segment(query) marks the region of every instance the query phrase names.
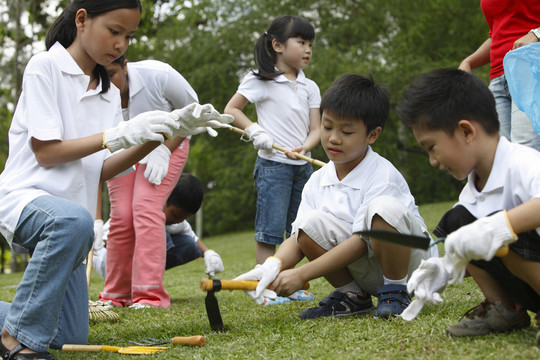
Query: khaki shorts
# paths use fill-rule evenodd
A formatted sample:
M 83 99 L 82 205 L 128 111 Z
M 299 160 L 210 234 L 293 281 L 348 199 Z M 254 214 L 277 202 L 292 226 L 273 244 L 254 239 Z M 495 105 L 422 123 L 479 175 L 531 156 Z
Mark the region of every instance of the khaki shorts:
M 326 212 L 319 210 L 313 210 L 304 214 L 299 214 L 293 225 L 293 234 L 301 230 L 324 249 L 328 251 L 352 236 L 352 230 L 351 225 Z M 374 215 L 378 215 L 390 225 L 398 230 L 398 232 L 426 236 L 419 221 L 411 211 L 395 198 L 388 196 L 382 196 L 372 200 L 368 206 L 366 212 L 364 228 L 370 230 L 372 221 Z M 361 288 L 371 294 L 376 294 L 377 288 L 383 285 L 383 275 L 381 267 L 373 252 L 370 239 L 365 239 L 368 250 L 365 255 L 347 266 L 349 270 L 355 280 Z M 422 259 L 428 259 L 431 252 L 419 249 L 411 249 L 408 273 L 409 277 L 419 265 Z

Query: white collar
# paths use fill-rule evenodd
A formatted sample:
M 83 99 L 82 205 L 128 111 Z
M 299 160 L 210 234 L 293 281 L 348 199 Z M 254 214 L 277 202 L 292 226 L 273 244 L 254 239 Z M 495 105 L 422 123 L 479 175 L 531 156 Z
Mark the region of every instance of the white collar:
M 338 179 L 336 170 L 335 165 L 332 161 L 329 161 L 328 164 L 324 166 L 325 172 L 323 177 L 321 181 L 321 186 L 331 186 L 340 184 L 356 189 L 362 189 L 364 185 L 364 176 L 362 176 L 367 170 L 370 164 L 374 160 L 376 153 L 368 146 L 365 157 L 352 171 L 347 174 L 344 179 L 340 180 Z

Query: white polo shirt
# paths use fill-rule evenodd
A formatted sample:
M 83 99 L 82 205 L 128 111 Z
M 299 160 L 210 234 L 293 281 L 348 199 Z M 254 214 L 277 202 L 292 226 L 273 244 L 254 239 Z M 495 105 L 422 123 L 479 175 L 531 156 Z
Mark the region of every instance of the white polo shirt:
M 338 179 L 334 163 L 330 161 L 320 169 L 314 172 L 304 187 L 298 215 L 314 209 L 329 213 L 351 226 L 351 233 L 364 230 L 364 219 L 366 208 L 370 201 L 379 196 L 386 195 L 396 198 L 414 214 L 421 225 L 423 231 L 427 233 L 427 228 L 419 212 L 407 183 L 401 174 L 388 160 L 376 153 L 369 146 L 365 157 L 342 181 Z
M 137 62 L 127 62 L 127 70 L 129 86 L 129 91 L 128 120 L 141 113 L 152 110 L 173 111 L 171 110 L 182 108 L 194 102 L 198 102 L 198 97 L 194 90 L 184 77 L 168 64 L 155 60 L 146 60 Z
M 540 152 L 524 145 L 509 142 L 505 137 L 500 137 L 490 175 L 482 191 L 478 192 L 474 185 L 476 175 L 473 171 L 468 177 L 468 181 L 461 193 L 457 205 L 461 204 L 473 215 L 477 218 L 484 217 L 496 211 L 505 209 L 509 210 L 534 198 L 540 198 Z M 535 230 L 540 234 L 540 227 Z
M 310 109 L 318 109 L 321 101 L 320 91 L 316 83 L 306 77 L 303 71 L 299 69 L 296 81 L 288 80 L 283 74 L 272 80 L 264 81 L 259 79 L 251 72 L 245 76 L 236 92 L 242 95 L 250 102 L 255 104 L 258 124 L 266 130 L 273 137 L 274 143 L 289 149 L 293 149 L 303 144 L 308 136 L 310 123 L 309 115 Z M 265 151 L 259 150 L 258 155 L 263 158 L 279 162 L 299 165 L 307 162 L 303 160 L 293 160 L 286 157 L 284 153 L 278 151 L 269 156 Z M 305 156 L 311 156 L 309 152 Z
M 78 160 L 47 168 L 39 166 L 31 147 L 31 137 L 44 141 L 76 139 L 96 134 L 119 123 L 122 119 L 119 93 L 117 88 L 112 85 L 107 93 L 101 94 L 101 84 L 94 90 L 87 90 L 89 80 L 70 55 L 60 44 L 56 43 L 49 51 L 40 53 L 32 57 L 26 67 L 23 78 L 22 92 L 14 114 L 9 132 L 9 155 L 4 170 L 0 176 L 0 231 L 10 244 L 22 210 L 28 202 L 42 195 L 52 195 L 70 200 L 88 209 L 91 215 L 95 216 L 98 187 L 103 162 L 109 155 L 109 151 L 103 150 Z

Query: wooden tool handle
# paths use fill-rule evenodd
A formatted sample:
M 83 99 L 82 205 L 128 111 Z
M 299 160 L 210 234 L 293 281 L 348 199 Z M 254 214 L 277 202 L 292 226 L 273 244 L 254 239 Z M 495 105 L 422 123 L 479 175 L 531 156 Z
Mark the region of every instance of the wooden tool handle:
M 62 346 L 62 350 L 64 351 L 75 352 L 98 352 L 102 351 L 102 345 L 90 345 L 70 344 L 66 344 Z
M 193 346 L 203 346 L 206 344 L 206 340 L 204 336 L 191 336 L 189 337 L 174 337 L 171 341 L 173 345 L 177 345 L 179 344 Z
M 321 167 L 327 164 L 319 160 L 315 159 L 309 157 L 296 152 L 293 152 L 281 146 L 272 143 L 272 147 L 277 150 L 281 151 L 285 153 L 290 152 L 295 156 L 300 159 L 304 160 L 314 165 Z M 239 134 L 244 135 L 245 131 L 239 128 L 235 127 L 230 127 L 230 130 Z
M 507 245 L 503 245 L 496 251 L 495 256 L 498 257 L 504 257 L 508 254 L 509 250 L 509 246 Z
M 94 251 L 93 246 L 89 253 L 87 259 L 86 269 L 86 273 L 88 289 L 90 289 L 91 276 L 92 272 L 93 260 L 93 253 Z
M 220 282 L 222 290 L 255 290 L 259 282 L 254 280 L 216 280 Z M 205 291 L 209 291 L 213 290 L 213 282 L 214 280 L 210 279 L 201 279 L 200 286 L 201 290 Z M 302 290 L 308 290 L 310 286 L 310 283 L 305 283 L 302 288 Z

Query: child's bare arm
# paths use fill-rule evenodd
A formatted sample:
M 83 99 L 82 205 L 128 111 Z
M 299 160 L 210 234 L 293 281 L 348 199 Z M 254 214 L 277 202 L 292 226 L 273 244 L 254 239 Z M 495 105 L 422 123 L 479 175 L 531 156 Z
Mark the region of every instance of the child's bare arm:
M 280 259 L 282 263 L 282 270 L 294 267 L 295 265 L 303 259 L 304 255 L 301 251 L 297 243 L 296 235 L 292 234 L 289 238 L 284 241 L 279 247 L 274 256 Z
M 224 113 L 234 116 L 233 126 L 234 125 L 244 130 L 246 128 L 252 124 L 252 121 L 244 114 L 243 109 L 247 105 L 249 101 L 242 95 L 238 93 L 235 93 L 226 106 L 224 110 Z
M 516 234 L 535 229 L 540 227 L 540 217 L 537 215 L 540 214 L 540 198 L 535 198 L 524 203 L 514 208 L 507 211 L 508 219 L 513 229 Z
M 320 113 L 318 108 L 316 109 L 310 109 L 309 115 L 310 121 L 309 132 L 307 137 L 304 143 L 300 146 L 291 150 L 298 153 L 302 154 L 302 155 L 308 152 L 318 145 L 320 141 Z M 289 158 L 296 159 L 296 157 L 291 153 L 285 153 Z
M 362 256 L 367 252 L 367 245 L 363 239 L 357 234 L 353 234 L 351 237 L 316 259 L 299 267 L 298 272 L 304 282 L 317 278 L 344 268 L 348 265 Z

